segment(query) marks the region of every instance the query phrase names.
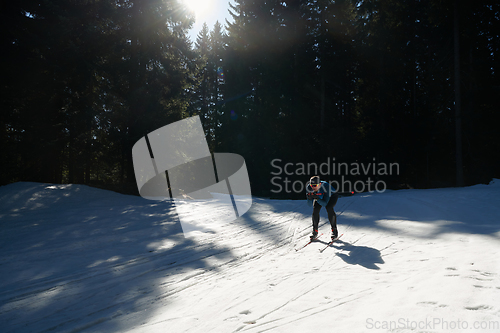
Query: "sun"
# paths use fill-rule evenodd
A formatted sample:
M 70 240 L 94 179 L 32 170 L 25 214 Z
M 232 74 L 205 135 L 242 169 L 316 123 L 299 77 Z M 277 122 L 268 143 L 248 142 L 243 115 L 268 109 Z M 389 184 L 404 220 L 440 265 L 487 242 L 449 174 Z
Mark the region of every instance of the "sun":
M 194 13 L 197 20 L 203 18 L 213 5 L 213 0 L 181 0 L 182 3 L 186 6 L 188 10 Z

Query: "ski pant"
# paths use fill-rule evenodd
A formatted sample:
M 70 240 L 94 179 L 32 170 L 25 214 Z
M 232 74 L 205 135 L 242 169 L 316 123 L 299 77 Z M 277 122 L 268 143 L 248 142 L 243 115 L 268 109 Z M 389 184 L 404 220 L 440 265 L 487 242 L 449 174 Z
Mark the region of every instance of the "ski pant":
M 333 193 L 328 202 L 325 208 L 326 208 L 328 214 L 328 218 L 331 225 L 332 229 L 333 230 L 337 231 L 336 216 L 336 214 L 334 210 L 334 206 L 336 205 L 338 198 L 338 193 Z M 319 213 L 322 206 L 315 200 L 314 202 L 313 209 L 312 217 L 313 227 L 314 230 L 318 230 L 318 228 L 320 217 Z

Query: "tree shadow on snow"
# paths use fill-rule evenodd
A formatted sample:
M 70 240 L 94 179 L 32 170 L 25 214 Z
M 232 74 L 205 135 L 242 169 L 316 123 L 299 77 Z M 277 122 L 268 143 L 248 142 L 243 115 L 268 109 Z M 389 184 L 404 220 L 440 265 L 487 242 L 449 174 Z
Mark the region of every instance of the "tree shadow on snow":
M 498 217 L 500 213 L 500 206 L 491 203 L 500 201 L 500 191 L 485 186 L 474 188 L 457 188 L 442 190 L 413 190 L 391 191 L 386 193 L 359 195 L 348 199 L 349 204 L 346 210 L 336 207 L 339 224 L 350 227 L 383 231 L 391 235 L 398 235 L 415 238 L 428 239 L 434 239 L 446 234 L 476 234 L 499 238 L 500 225 Z
M 197 277 L 207 272 L 215 272 L 235 259 L 235 250 L 228 244 L 211 242 L 212 234 L 199 241 L 184 237 L 175 206 L 170 202 L 159 203 L 76 185 L 57 185 L 30 183 L 20 183 L 0 188 L 0 243 L 2 267 L 0 271 L 0 319 L 7 331 L 21 332 L 50 330 L 65 331 L 89 329 L 114 332 L 124 330 L 123 324 L 132 325 L 147 321 L 148 314 L 158 308 L 168 311 L 172 295 L 196 285 Z M 424 202 L 418 202 L 427 192 L 408 192 L 403 199 L 391 194 L 375 196 L 371 198 L 356 197 L 340 200 L 336 207 L 340 233 L 344 228 L 377 229 L 396 234 L 432 238 L 439 234 L 453 232 L 493 234 L 500 229 L 500 224 L 492 222 L 497 211 L 488 210 L 493 216 L 482 222 L 464 210 L 454 209 L 457 204 L 442 207 L 429 198 Z M 248 240 L 246 234 L 275 246 L 286 246 L 300 237 L 305 237 L 311 228 L 311 209 L 302 201 L 271 201 L 255 198 L 253 208 L 232 222 L 243 239 Z M 359 265 L 367 269 L 378 270 L 384 261 L 379 250 L 339 240 L 331 246 L 338 250 L 337 256 L 349 265 Z M 130 321 L 118 319 L 126 313 L 136 314 Z M 322 228 L 327 223 L 322 209 Z M 466 204 L 473 199 L 469 196 L 464 199 Z
M 196 284 L 196 276 L 208 272 L 217 272 L 221 265 L 232 260 L 234 256 L 230 247 L 205 241 L 201 243 L 184 237 L 174 204 L 167 202 L 155 202 L 132 196 L 121 195 L 80 185 L 55 185 L 35 183 L 18 183 L 0 188 L 0 241 L 2 269 L 0 273 L 0 321 L 5 332 L 60 331 L 99 330 L 113 332 L 124 331 L 120 318 L 125 314 L 135 314 L 132 325 L 147 320 L 148 314 L 157 308 L 169 309 L 172 295 Z M 184 278 L 178 281 L 174 277 L 179 274 Z

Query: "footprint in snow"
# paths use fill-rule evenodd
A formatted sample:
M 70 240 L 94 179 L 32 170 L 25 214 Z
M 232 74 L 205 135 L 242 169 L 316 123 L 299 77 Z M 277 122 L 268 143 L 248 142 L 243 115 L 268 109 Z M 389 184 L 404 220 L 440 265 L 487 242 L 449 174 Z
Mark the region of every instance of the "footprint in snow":
M 465 307 L 466 310 L 476 311 L 479 310 L 486 310 L 491 308 L 490 306 L 484 305 L 477 305 L 479 306 L 471 307 Z

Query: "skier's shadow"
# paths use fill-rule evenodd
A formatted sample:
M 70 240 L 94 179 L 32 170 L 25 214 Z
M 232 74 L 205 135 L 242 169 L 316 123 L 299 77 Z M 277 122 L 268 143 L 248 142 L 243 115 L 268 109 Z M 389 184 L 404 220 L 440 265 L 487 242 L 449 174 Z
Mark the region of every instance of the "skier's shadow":
M 381 268 L 376 265 L 385 263 L 381 256 L 380 251 L 374 248 L 369 247 L 365 246 L 356 246 L 347 242 L 340 240 L 338 240 L 329 246 L 343 251 L 335 254 L 347 263 L 353 265 L 359 265 L 364 267 L 368 269 L 378 270 Z

